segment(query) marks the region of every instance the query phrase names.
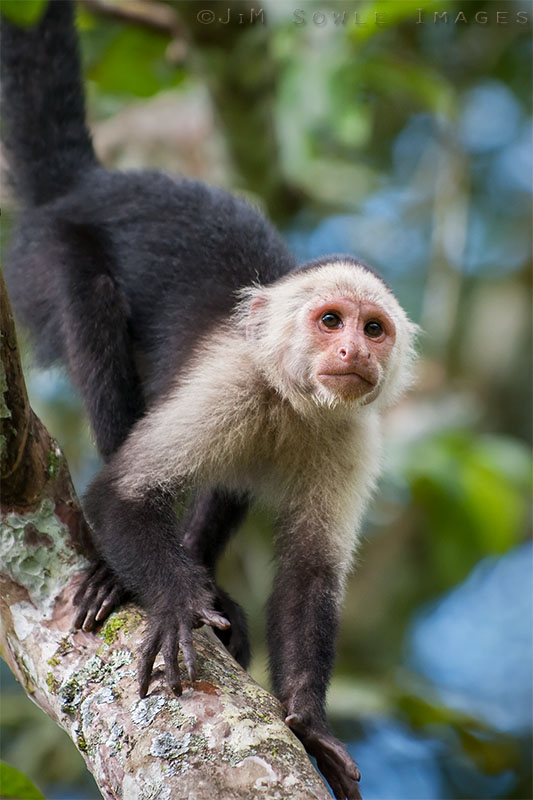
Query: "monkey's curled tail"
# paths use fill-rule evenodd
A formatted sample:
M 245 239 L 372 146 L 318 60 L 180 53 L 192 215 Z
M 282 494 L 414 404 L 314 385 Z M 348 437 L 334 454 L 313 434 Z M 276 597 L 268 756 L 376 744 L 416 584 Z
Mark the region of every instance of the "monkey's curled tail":
M 74 6 L 72 2 L 51 0 L 40 23 L 33 27 L 19 27 L 3 17 L 0 29 L 0 51 L 2 74 L 3 141 L 6 149 L 10 179 L 20 200 L 28 207 L 40 205 L 63 195 L 75 186 L 80 176 L 97 164 L 90 137 L 85 124 L 85 112 L 77 38 L 74 23 Z

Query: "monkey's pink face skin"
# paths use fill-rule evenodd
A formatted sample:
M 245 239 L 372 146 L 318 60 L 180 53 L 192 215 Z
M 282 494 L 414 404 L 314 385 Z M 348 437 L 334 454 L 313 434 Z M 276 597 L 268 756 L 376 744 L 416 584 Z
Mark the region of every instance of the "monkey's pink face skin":
M 369 301 L 357 300 L 347 296 L 333 296 L 326 302 L 312 308 L 309 315 L 310 333 L 317 356 L 315 362 L 314 379 L 338 399 L 349 401 L 364 397 L 365 402 L 372 402 L 379 393 L 381 382 L 386 364 L 396 338 L 396 330 L 393 321 L 381 306 Z

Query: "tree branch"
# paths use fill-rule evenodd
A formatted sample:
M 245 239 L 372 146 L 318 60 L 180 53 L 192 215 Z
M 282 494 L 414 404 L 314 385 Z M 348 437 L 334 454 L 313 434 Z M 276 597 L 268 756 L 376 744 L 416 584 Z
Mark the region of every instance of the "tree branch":
M 151 0 L 128 0 L 124 1 L 116 0 L 112 2 L 108 0 L 82 0 L 83 5 L 91 12 L 100 15 L 134 24 L 138 24 L 151 29 L 168 34 L 173 38 L 179 38 L 184 34 L 181 27 L 177 16 L 171 7 Z
M 284 724 L 280 704 L 241 670 L 210 631 L 202 630 L 194 633 L 200 676 L 194 686 L 185 683 L 182 698 L 174 698 L 166 689 L 162 673 L 156 674 L 149 697 L 139 700 L 134 659 L 143 638 L 144 617 L 131 605 L 113 614 L 97 635 L 71 630 L 72 599 L 78 574 L 86 562 L 78 551 L 88 544 L 87 529 L 62 453 L 28 406 L 9 302 L 2 280 L 0 287 L 2 313 L 0 373 L 1 472 L 3 478 L 1 560 L 2 601 L 0 606 L 2 654 L 32 700 L 68 733 L 81 752 L 105 799 L 151 797 L 159 800 L 265 798 L 293 797 L 326 800 L 330 795 L 309 761 L 301 744 Z

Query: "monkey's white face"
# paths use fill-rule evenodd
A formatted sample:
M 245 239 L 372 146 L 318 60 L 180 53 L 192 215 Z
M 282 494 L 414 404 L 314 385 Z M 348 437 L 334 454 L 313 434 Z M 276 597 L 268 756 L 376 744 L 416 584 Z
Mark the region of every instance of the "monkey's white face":
M 311 379 L 318 391 L 316 397 L 347 402 L 359 399 L 365 404 L 373 401 L 380 392 L 388 360 L 396 340 L 396 327 L 390 316 L 379 304 L 366 300 L 360 300 L 345 294 L 337 294 L 307 310 L 306 324 L 312 352 L 311 362 L 312 370 Z
M 270 385 L 297 408 L 306 414 L 311 404 L 365 406 L 377 400 L 380 408 L 391 405 L 410 383 L 414 356 L 413 342 L 417 331 L 392 293 L 379 278 L 363 266 L 338 260 L 292 274 L 268 287 L 255 287 L 244 291 L 236 316 L 246 333 L 251 355 Z

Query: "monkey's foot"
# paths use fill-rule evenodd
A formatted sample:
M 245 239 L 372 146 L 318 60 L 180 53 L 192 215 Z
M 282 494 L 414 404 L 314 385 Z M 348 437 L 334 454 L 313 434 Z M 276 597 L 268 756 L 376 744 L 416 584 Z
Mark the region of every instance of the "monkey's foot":
M 230 622 L 230 628 L 225 630 L 215 630 L 215 632 L 226 648 L 235 659 L 244 669 L 248 668 L 251 657 L 251 653 L 246 616 L 241 606 L 235 601 L 221 588 L 218 585 L 215 590 L 215 603 L 216 609 Z
M 357 783 L 360 779 L 360 773 L 357 766 L 342 744 L 326 731 L 306 721 L 304 715 L 292 713 L 284 719 L 286 723 L 300 739 L 309 754 L 315 757 L 319 769 L 329 784 L 337 800 L 361 800 L 361 795 Z
M 93 631 L 99 623 L 106 619 L 116 608 L 128 599 L 127 593 L 116 576 L 103 561 L 99 560 L 87 570 L 73 599 L 73 603 L 78 607 L 78 612 L 73 623 L 74 627 L 81 628 L 85 631 Z
M 188 595 L 180 597 L 173 591 L 171 597 L 152 604 L 148 614 L 147 634 L 143 642 L 139 663 L 138 674 L 140 696 L 145 697 L 148 691 L 152 675 L 153 664 L 158 653 L 162 652 L 164 658 L 166 682 L 173 693 L 179 697 L 183 691 L 179 672 L 178 655 L 180 647 L 191 684 L 196 680 L 196 657 L 191 630 L 204 624 L 223 630 L 228 629 L 231 623 L 214 609 L 214 596 L 201 586 L 202 575 L 192 582 L 197 588 Z

